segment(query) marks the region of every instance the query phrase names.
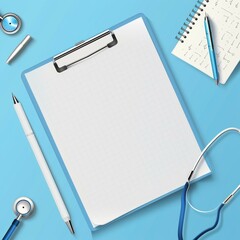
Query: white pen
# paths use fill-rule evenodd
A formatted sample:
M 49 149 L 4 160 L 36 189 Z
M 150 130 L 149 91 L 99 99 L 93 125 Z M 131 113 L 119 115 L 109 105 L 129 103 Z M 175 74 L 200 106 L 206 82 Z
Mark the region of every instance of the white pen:
M 31 36 L 29 35 L 27 35 L 22 41 L 14 50 L 8 58 L 6 62 L 8 64 L 19 54 L 31 39 Z
M 21 104 L 18 100 L 14 95 L 12 95 L 14 106 L 16 112 L 23 129 L 33 151 L 38 163 L 41 170 L 47 183 L 52 195 L 57 206 L 62 218 L 67 225 L 71 233 L 74 234 L 74 230 L 71 221 L 70 216 L 63 200 L 57 186 L 49 168 L 41 149 L 32 129 L 32 128 L 27 117 Z

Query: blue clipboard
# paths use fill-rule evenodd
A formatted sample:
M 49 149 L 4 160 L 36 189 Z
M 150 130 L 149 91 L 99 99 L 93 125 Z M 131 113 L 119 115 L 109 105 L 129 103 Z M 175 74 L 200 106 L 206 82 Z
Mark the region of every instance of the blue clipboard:
M 182 187 L 173 191 L 150 202 L 136 209 L 105 225 L 96 227 L 96 228 L 93 227 L 84 207 L 78 194 L 75 188 L 62 158 L 56 145 L 49 129 L 43 116 L 36 100 L 30 87 L 25 75 L 30 72 L 52 61 L 53 61 L 53 57 L 52 57 L 26 70 L 22 74 L 22 78 L 23 82 L 33 104 L 41 122 L 44 128 L 56 155 L 61 165 L 67 179 L 70 185 L 76 199 L 91 230 L 94 231 L 106 226 L 111 223 L 128 215 L 152 203 L 157 201 L 166 196 L 181 189 Z M 161 50 L 154 33 L 150 25 L 148 20 L 145 15 L 140 13 L 112 27 L 107 30 L 113 31 L 118 28 L 138 18 L 142 18 L 146 26 L 157 51 L 164 66 L 173 87 L 177 96 L 186 116 L 194 134 L 200 148 L 203 149 L 203 145 L 195 126 L 194 125 L 191 117 L 178 88 L 175 82 L 171 72 L 164 58 Z M 208 174 L 198 179 L 198 180 L 208 175 Z

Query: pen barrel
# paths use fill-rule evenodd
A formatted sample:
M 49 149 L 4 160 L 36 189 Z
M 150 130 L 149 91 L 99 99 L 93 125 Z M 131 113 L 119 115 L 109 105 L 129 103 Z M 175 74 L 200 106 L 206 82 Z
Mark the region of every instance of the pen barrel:
M 24 111 L 20 103 L 16 104 L 14 104 L 15 109 L 20 122 L 23 128 L 25 134 L 36 158 L 39 166 L 46 181 L 52 195 L 60 213 L 62 218 L 66 222 L 70 220 L 70 217 L 68 212 L 61 195 L 53 177 L 39 144 L 33 132 L 32 128 Z
M 213 74 L 213 78 L 216 80 L 218 80 L 219 76 L 218 77 L 217 63 L 216 56 L 214 50 L 210 50 L 209 55 L 210 53 L 210 58 L 212 69 Z
M 58 208 L 60 213 L 62 217 L 65 222 L 69 220 L 70 220 L 69 214 L 66 208 L 62 198 L 55 181 L 49 168 L 41 149 L 35 136 L 33 134 L 27 136 L 29 142 L 36 158 L 40 168 L 49 188 L 52 195 Z
M 9 57 L 6 62 L 8 64 L 19 54 L 31 39 L 31 36 L 29 35 L 27 35 L 23 40 L 14 50 Z
M 215 52 L 214 50 L 213 37 L 212 35 L 210 23 L 208 17 L 205 17 L 204 24 L 206 36 L 208 46 L 208 50 L 209 52 L 211 65 L 213 76 L 214 79 L 218 81 L 219 79 L 219 77 L 217 63 Z
M 22 107 L 21 103 L 16 103 L 18 104 L 14 104 L 14 107 L 20 122 L 24 132 L 26 136 L 33 134 L 33 132 L 32 128 L 24 111 Z

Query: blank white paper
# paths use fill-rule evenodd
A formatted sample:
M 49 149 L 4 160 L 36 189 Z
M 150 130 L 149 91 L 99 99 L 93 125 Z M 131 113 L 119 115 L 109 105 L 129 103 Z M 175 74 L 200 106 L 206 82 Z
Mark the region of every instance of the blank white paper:
M 52 62 L 46 64 L 26 74 L 27 80 L 34 95 L 75 187 L 93 226 L 103 225 L 182 186 L 185 182 L 191 169 L 200 153 L 200 149 L 153 43 L 142 18 L 139 18 L 113 31 L 119 41 L 117 45 L 98 54 L 76 65 L 61 73 L 57 73 Z M 209 167 L 204 163 L 196 176 L 201 176 L 209 172 Z

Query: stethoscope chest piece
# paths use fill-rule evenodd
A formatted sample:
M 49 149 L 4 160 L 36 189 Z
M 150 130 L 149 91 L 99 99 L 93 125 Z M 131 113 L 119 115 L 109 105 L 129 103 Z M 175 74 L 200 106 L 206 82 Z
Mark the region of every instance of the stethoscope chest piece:
M 22 22 L 19 16 L 13 13 L 9 13 L 2 16 L 0 16 L 0 26 L 4 33 L 9 34 L 9 35 L 17 33 L 20 29 L 22 24 Z
M 14 202 L 13 208 L 14 212 L 17 216 L 21 215 L 21 217 L 27 217 L 33 212 L 34 208 L 34 204 L 32 200 L 26 197 L 22 197 L 18 199 Z
M 34 209 L 34 204 L 32 200 L 26 197 L 21 197 L 16 200 L 13 205 L 13 210 L 16 216 L 17 216 L 13 221 L 11 225 L 8 230 L 4 236 L 2 240 L 9 240 L 12 236 L 20 222 L 21 218 L 25 218 L 29 216 L 30 216 Z

